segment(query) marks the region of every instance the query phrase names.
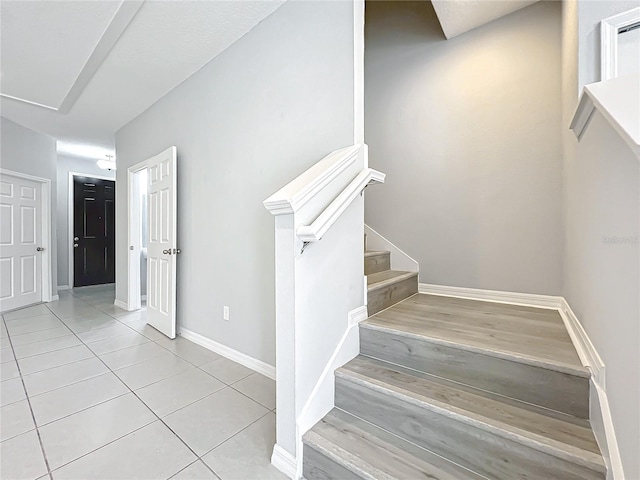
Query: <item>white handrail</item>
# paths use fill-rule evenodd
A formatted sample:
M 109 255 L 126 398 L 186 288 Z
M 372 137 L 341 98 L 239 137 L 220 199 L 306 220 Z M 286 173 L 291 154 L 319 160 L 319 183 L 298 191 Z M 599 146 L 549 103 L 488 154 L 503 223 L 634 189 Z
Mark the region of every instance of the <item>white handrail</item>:
M 310 225 L 299 226 L 296 230 L 297 236 L 306 244 L 319 241 L 329 229 L 367 185 L 374 183 L 384 183 L 386 175 L 376 170 L 370 168 L 366 168 L 359 173 L 345 188 L 325 209 Z

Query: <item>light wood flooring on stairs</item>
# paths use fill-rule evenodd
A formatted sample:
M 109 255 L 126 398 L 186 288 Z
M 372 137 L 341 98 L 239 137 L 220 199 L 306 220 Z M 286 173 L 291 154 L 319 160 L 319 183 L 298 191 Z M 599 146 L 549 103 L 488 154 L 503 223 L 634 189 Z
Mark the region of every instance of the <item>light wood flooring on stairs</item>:
M 405 292 L 400 302 L 389 294 L 370 311 L 371 317 L 360 323 L 360 355 L 336 371 L 335 408 L 304 435 L 304 475 L 305 479 L 437 479 L 568 480 L 605 479 L 606 468 L 589 423 L 589 371 L 582 366 L 561 318 L 555 310 Z M 364 259 L 370 277 L 400 277 L 408 272 L 392 272 L 385 252 L 370 252 Z M 376 294 L 370 289 L 369 298 Z

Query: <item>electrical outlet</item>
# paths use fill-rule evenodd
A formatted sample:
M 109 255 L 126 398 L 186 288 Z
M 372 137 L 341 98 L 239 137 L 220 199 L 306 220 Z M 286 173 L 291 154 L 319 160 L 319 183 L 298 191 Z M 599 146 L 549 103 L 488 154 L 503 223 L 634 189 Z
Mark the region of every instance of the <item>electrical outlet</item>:
M 230 311 L 229 306 L 224 306 L 223 309 L 223 316 L 224 320 L 229 321 L 230 317 Z

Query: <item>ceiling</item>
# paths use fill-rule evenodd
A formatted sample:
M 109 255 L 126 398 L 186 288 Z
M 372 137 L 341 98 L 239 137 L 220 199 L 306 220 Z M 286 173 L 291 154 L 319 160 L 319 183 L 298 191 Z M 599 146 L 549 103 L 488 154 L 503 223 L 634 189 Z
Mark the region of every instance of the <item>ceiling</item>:
M 445 35 L 447 39 L 449 39 L 521 9 L 538 1 L 537 0 L 431 0 Z
M 55 137 L 63 147 L 69 145 L 69 154 L 89 157 L 94 150 L 100 157 L 114 149 L 114 133 L 210 61 L 282 5 L 285 0 L 235 1 L 167 1 L 145 0 L 78 1 L 42 0 L 38 1 L 2 0 L 0 4 L 0 94 L 1 115 L 27 127 Z M 84 150 L 70 147 L 85 146 Z

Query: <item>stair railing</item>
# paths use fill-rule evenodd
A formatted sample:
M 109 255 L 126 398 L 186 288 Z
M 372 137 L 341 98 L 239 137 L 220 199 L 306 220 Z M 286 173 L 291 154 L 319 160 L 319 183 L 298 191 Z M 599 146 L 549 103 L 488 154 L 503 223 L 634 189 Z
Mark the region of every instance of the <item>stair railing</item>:
M 296 231 L 297 235 L 303 242 L 302 253 L 307 246 L 314 242 L 318 242 L 358 195 L 362 195 L 363 191 L 368 185 L 376 183 L 384 183 L 386 175 L 376 170 L 370 168 L 366 168 L 359 173 L 351 182 L 327 207 L 310 225 L 299 226 Z
M 367 167 L 367 145 L 354 145 L 332 152 L 263 202 L 266 209 L 275 216 L 275 300 L 276 322 L 276 440 L 272 460 L 281 470 L 300 472 L 302 456 L 302 436 L 305 432 L 299 421 L 303 413 L 306 426 L 325 415 L 333 406 L 333 375 L 326 376 L 347 331 L 352 328 L 354 312 L 366 312 L 363 245 L 364 229 L 364 200 L 361 194 L 368 184 L 385 182 L 385 175 Z M 357 344 L 349 344 L 355 357 L 358 348 Z

